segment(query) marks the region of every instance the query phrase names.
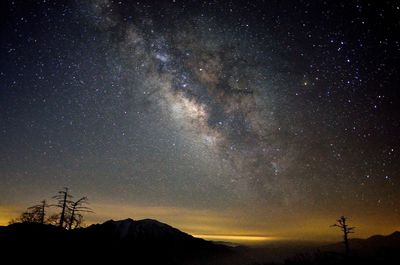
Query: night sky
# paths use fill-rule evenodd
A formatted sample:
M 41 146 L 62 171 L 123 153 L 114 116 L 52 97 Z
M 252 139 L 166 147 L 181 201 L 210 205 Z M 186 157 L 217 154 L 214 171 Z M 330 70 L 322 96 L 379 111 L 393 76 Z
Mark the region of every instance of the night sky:
M 400 91 L 400 4 L 395 1 L 231 1 L 116 1 L 109 0 L 43 1 L 0 1 L 0 224 L 5 224 L 27 207 L 53 195 L 66 185 L 76 197 L 87 195 L 96 214 L 87 215 L 87 222 L 101 222 L 111 218 L 154 218 L 194 234 L 220 236 L 232 235 L 261 236 L 285 239 L 340 239 L 340 233 L 329 226 L 341 215 L 346 215 L 357 228 L 355 235 L 361 237 L 400 229 Z

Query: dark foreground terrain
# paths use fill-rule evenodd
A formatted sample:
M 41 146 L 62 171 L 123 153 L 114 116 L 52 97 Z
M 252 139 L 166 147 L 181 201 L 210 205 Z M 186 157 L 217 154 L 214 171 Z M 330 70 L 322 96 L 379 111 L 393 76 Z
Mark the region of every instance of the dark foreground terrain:
M 2 258 L 6 257 L 19 262 L 39 261 L 39 264 L 47 264 L 60 262 L 73 264 L 87 262 L 91 264 L 98 262 L 114 264 L 196 264 L 205 260 L 213 260 L 218 257 L 228 255 L 233 251 L 227 247 L 193 237 L 170 226 L 154 220 L 148 219 L 136 221 L 129 219 L 119 221 L 108 221 L 102 224 L 92 225 L 86 228 L 76 229 L 69 231 L 50 225 L 45 225 L 30 223 L 19 223 L 0 228 L 0 239 Z
M 149 264 L 177 264 L 199 265 L 204 264 L 243 265 L 288 264 L 297 265 L 308 264 L 312 265 L 323 264 L 386 264 L 391 265 L 400 264 L 400 232 L 396 232 L 388 236 L 376 236 L 366 239 L 354 239 L 350 241 L 352 248 L 351 254 L 347 256 L 342 254 L 343 244 L 335 244 L 319 247 L 312 245 L 305 246 L 281 245 L 253 248 L 241 247 L 229 247 L 193 237 L 166 224 L 150 219 L 135 221 L 131 219 L 118 221 L 109 221 L 84 228 L 68 231 L 55 226 L 30 223 L 19 223 L 0 228 L 0 251 L 2 259 L 18 263 L 61 264 Z

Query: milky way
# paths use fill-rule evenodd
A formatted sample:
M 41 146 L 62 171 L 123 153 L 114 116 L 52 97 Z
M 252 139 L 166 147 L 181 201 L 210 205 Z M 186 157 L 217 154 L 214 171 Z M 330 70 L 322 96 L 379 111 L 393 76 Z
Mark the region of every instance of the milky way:
M 147 100 L 158 107 L 157 111 L 162 111 L 181 131 L 182 137 L 189 137 L 194 144 L 203 143 L 207 151 L 217 155 L 222 166 L 228 166 L 229 178 L 222 180 L 234 192 L 240 192 L 241 198 L 256 194 L 257 198 L 263 198 L 274 204 L 289 200 L 291 194 L 295 193 L 285 171 L 296 154 L 282 142 L 283 134 L 274 113 L 271 97 L 275 97 L 271 89 L 275 73 L 271 73 L 272 69 L 265 60 L 259 58 L 256 52 L 262 52 L 268 57 L 268 50 L 252 50 L 252 43 L 239 39 L 236 33 L 227 25 L 219 25 L 206 17 L 170 19 L 168 30 L 159 24 L 163 23 L 151 18 L 143 19 L 139 16 L 127 22 L 118 11 L 108 15 L 105 9 L 119 8 L 118 3 L 111 7 L 109 1 L 93 3 L 94 17 L 98 19 L 96 26 L 110 35 L 118 54 L 124 61 L 121 67 L 134 82 L 127 84 L 139 101 Z M 132 14 L 141 12 L 133 9 Z M 113 36 L 117 30 L 118 37 Z M 285 63 L 280 61 L 274 63 Z

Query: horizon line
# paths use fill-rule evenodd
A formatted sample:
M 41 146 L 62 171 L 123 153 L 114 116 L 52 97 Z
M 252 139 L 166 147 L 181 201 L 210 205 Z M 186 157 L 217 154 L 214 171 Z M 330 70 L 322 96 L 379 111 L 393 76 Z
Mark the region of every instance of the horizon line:
M 212 234 L 193 234 L 192 236 L 197 238 L 201 238 L 211 240 L 221 240 L 225 239 L 230 240 L 251 241 L 270 241 L 281 240 L 282 238 L 271 236 L 266 236 L 246 235 L 232 235 Z

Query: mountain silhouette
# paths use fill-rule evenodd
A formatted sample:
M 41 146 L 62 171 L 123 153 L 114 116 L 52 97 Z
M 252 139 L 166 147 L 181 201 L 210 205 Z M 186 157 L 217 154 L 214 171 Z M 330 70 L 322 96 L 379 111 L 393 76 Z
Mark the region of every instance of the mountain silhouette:
M 123 240 L 136 240 L 143 241 L 141 240 L 164 241 L 199 241 L 199 239 L 192 237 L 192 236 L 164 223 L 151 219 L 145 219 L 136 221 L 129 218 L 128 219 L 116 221 L 112 220 L 104 222 L 106 223 L 93 225 L 83 230 L 92 233 L 108 234 L 106 235 Z M 206 241 L 200 240 L 204 243 Z
M 117 221 L 111 220 L 85 228 L 75 229 L 69 231 L 55 226 L 30 223 L 19 223 L 0 228 L 0 246 L 5 257 L 16 258 L 12 253 L 16 252 L 25 253 L 18 258 L 27 261 L 31 261 L 40 253 L 45 253 L 46 257 L 60 258 L 61 257 L 75 259 L 92 263 L 108 261 L 114 264 L 125 264 L 127 259 L 129 264 L 190 264 L 195 261 L 199 265 L 198 261 L 211 259 L 231 253 L 232 249 L 226 246 L 216 244 L 202 239 L 196 238 L 173 227 L 155 220 L 150 219 L 138 220 L 126 219 Z M 46 264 L 47 259 L 40 263 Z
M 0 256 L 5 260 L 17 260 L 22 263 L 37 261 L 42 264 L 67 263 L 85 263 L 92 264 L 97 263 L 124 264 L 201 265 L 209 264 L 228 265 L 270 264 L 276 262 L 289 265 L 318 264 L 328 264 L 332 265 L 341 264 L 396 264 L 400 257 L 400 232 L 395 232 L 386 236 L 377 235 L 364 239 L 350 239 L 351 256 L 345 257 L 343 242 L 320 247 L 314 246 L 300 246 L 288 244 L 268 245 L 256 248 L 244 247 L 229 247 L 194 237 L 167 224 L 151 219 L 138 220 L 126 219 L 116 221 L 110 220 L 100 224 L 95 224 L 85 228 L 74 229 L 69 231 L 52 225 L 44 225 L 32 223 L 18 223 L 0 228 Z

